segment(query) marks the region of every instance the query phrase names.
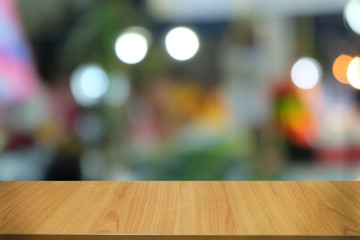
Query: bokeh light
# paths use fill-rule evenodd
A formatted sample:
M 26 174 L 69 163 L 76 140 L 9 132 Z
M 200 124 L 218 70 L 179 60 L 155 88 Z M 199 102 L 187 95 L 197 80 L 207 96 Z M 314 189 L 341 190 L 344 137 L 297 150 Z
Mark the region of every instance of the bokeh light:
M 104 137 L 105 133 L 105 128 L 104 124 L 102 120 L 98 114 L 93 112 L 89 112 L 91 113 L 85 113 L 78 116 L 74 124 L 74 129 L 76 134 L 79 138 L 81 140 L 85 143 L 95 144 L 100 142 Z
M 350 0 L 346 6 L 344 10 L 344 16 L 348 24 L 352 31 L 353 31 L 357 34 L 360 35 L 360 0 Z
M 128 98 L 130 94 L 130 82 L 128 76 L 121 72 L 116 72 L 109 75 L 110 81 L 109 88 L 105 96 L 104 97 L 105 102 L 109 105 L 114 107 L 123 105 Z
M 166 48 L 170 56 L 175 59 L 180 61 L 184 61 L 189 59 L 193 57 L 197 52 L 199 48 L 199 40 L 195 32 L 188 28 L 184 27 L 177 27 L 168 32 L 166 36 L 165 41 Z
M 293 66 L 291 70 L 291 78 L 293 82 L 298 88 L 305 89 L 310 89 L 312 88 L 319 82 L 322 75 L 322 71 L 319 63 L 314 59 L 308 57 L 304 57 L 304 58 L 299 59 Z
M 0 152 L 3 150 L 7 143 L 7 136 L 4 130 L 0 128 Z
M 352 86 L 357 89 L 360 89 L 360 58 L 358 57 L 354 57 L 350 63 L 347 70 L 347 77 L 351 86 Z
M 122 33 L 117 39 L 115 45 L 115 52 L 118 58 L 125 63 L 130 64 L 135 64 L 141 62 L 147 54 L 149 42 L 150 35 L 148 31 L 141 27 L 131 27 Z
M 95 64 L 89 64 L 87 65 L 81 66 L 75 70 L 71 76 L 70 83 L 71 90 L 74 97 L 77 103 L 82 106 L 88 107 L 96 104 L 102 97 L 106 92 L 108 88 L 109 82 L 108 77 L 104 70 L 99 66 Z
M 337 57 L 333 64 L 332 69 L 334 77 L 340 82 L 345 84 L 349 84 L 349 82 L 347 78 L 347 70 L 350 63 L 352 59 L 352 57 L 348 55 L 342 54 L 341 55 Z
M 103 179 L 106 174 L 107 167 L 106 162 L 106 158 L 103 152 L 95 149 L 91 149 L 84 152 L 85 153 L 81 156 L 80 165 L 81 171 L 83 176 L 85 180 Z

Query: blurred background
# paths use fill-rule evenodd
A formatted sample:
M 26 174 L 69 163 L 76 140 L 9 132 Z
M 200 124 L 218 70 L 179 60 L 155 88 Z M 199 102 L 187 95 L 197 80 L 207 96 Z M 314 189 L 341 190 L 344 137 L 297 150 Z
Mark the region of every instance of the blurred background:
M 270 0 L 196 0 L 138 0 L 134 1 L 96 0 L 0 0 L 0 180 L 360 180 L 360 53 L 360 0 Z

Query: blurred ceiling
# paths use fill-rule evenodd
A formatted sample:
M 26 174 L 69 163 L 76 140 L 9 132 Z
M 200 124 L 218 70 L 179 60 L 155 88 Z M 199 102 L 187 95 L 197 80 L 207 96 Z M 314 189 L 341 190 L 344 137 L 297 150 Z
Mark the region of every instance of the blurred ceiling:
M 210 1 L 206 0 L 199 0 L 195 1 L 191 0 L 149 0 L 145 2 L 152 16 L 156 19 L 164 21 L 204 21 L 225 20 L 252 16 L 255 17 L 282 16 L 314 15 L 323 14 L 342 13 L 344 7 L 348 0 L 338 0 L 334 1 L 324 0 L 294 0 L 290 1 L 284 0 L 215 0 Z
M 255 17 L 280 16 L 291 16 L 342 13 L 344 7 L 348 0 L 294 0 L 290 1 L 284 0 L 214 0 L 210 1 L 206 0 L 149 0 L 144 2 L 150 14 L 156 19 L 160 21 L 168 21 L 172 22 L 177 21 L 208 21 L 225 20 L 252 16 Z M 51 24 L 61 19 L 66 17 L 66 9 L 70 6 L 83 6 L 95 1 L 93 0 L 30 0 L 16 0 L 22 16 L 26 19 L 25 24 L 30 31 L 35 30 L 41 25 L 45 23 Z

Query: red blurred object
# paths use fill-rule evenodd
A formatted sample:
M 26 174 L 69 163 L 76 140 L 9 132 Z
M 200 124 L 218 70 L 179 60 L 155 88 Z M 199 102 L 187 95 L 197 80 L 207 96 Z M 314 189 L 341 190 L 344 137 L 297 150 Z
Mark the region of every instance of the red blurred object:
M 5 148 L 7 150 L 18 150 L 30 147 L 34 144 L 34 142 L 31 136 L 26 134 L 20 133 L 12 136 Z
M 359 163 L 360 161 L 360 146 L 341 147 L 337 147 L 331 146 L 332 147 L 320 148 L 315 151 L 315 156 L 317 160 L 318 161 L 324 163 L 335 163 L 333 164 L 342 163 L 352 163 L 356 162 Z
M 297 146 L 302 147 L 311 147 L 309 142 L 313 141 L 316 137 L 316 131 L 314 124 L 314 120 L 309 107 L 303 100 L 300 96 L 298 90 L 292 83 L 290 78 L 286 77 L 276 86 L 273 92 L 273 96 L 275 108 L 275 112 L 276 120 L 281 128 L 283 129 L 286 137 L 288 141 Z

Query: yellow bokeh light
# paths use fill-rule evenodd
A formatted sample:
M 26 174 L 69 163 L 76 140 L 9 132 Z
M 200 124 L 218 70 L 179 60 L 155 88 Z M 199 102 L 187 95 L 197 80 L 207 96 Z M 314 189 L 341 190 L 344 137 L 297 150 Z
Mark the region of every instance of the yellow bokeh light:
M 340 82 L 345 84 L 349 84 L 349 82 L 347 76 L 347 70 L 350 63 L 352 59 L 352 57 L 348 55 L 342 54 L 341 55 L 337 57 L 333 64 L 332 69 L 334 77 Z
M 354 57 L 350 63 L 347 70 L 347 77 L 351 86 L 352 86 L 357 89 L 360 89 L 360 58 L 358 57 Z

